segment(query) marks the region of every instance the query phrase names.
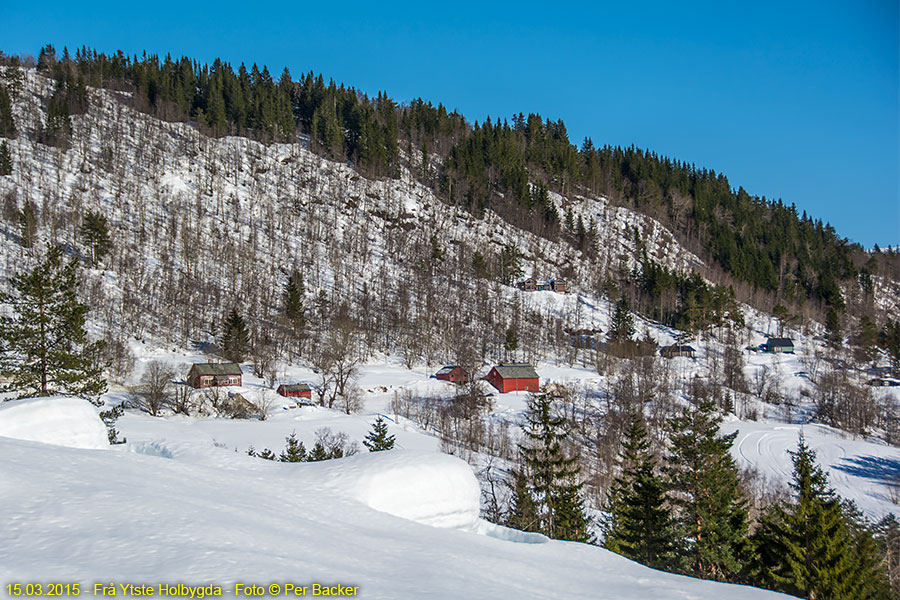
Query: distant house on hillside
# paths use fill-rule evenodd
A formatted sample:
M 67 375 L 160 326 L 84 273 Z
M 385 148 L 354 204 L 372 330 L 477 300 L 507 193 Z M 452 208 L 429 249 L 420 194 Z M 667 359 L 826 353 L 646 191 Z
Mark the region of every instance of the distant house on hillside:
M 276 390 L 278 394 L 284 397 L 292 397 L 303 398 L 311 400 L 311 389 L 309 385 L 305 384 L 281 384 Z
M 768 338 L 766 343 L 762 347 L 762 351 L 769 353 L 794 353 L 794 346 L 793 341 L 789 338 Z
M 558 293 L 567 293 L 567 285 L 565 279 L 554 279 L 550 282 L 552 290 Z
M 515 282 L 515 286 L 519 289 L 525 291 L 554 291 L 560 293 L 567 293 L 567 285 L 565 279 L 537 280 L 533 278 L 521 279 Z
M 660 349 L 660 356 L 667 358 L 684 357 L 694 359 L 696 350 L 691 345 L 685 345 L 674 344 L 669 346 L 666 346 Z
M 523 363 L 515 363 L 503 364 L 501 363 L 491 369 L 486 378 L 488 382 L 502 393 L 514 391 L 522 391 L 539 392 L 539 377 L 533 366 Z
M 536 280 L 533 278 L 527 278 L 516 282 L 516 287 L 524 291 L 536 291 Z
M 435 375 L 436 379 L 440 380 L 449 381 L 453 383 L 467 383 L 469 378 L 467 371 L 458 365 L 447 365 L 440 369 Z
M 192 387 L 196 389 L 212 387 L 231 386 L 242 386 L 242 372 L 240 366 L 235 363 L 194 363 L 187 376 L 187 383 Z

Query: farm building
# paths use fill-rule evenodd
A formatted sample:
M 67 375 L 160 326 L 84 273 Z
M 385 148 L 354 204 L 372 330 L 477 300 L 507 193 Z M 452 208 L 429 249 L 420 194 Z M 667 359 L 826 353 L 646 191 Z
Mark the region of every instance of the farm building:
M 449 381 L 453 383 L 467 383 L 469 378 L 467 371 L 458 365 L 446 365 L 435 374 L 436 379 L 440 380 Z
M 660 349 L 660 356 L 667 358 L 681 357 L 694 358 L 696 350 L 691 345 L 686 345 L 672 344 L 674 345 L 667 346 Z
M 194 363 L 187 376 L 187 383 L 195 389 L 212 387 L 231 386 L 242 386 L 242 372 L 240 366 L 235 363 Z
M 301 384 L 280 384 L 276 391 L 280 395 L 284 397 L 293 397 L 309 399 L 311 400 L 311 388 L 306 384 Z
M 516 286 L 520 289 L 524 291 L 534 291 L 537 289 L 536 284 L 536 280 L 533 278 L 529 278 L 517 281 Z
M 521 363 L 510 363 L 508 364 L 500 364 L 492 368 L 486 377 L 487 381 L 502 393 L 514 391 L 522 391 L 539 392 L 539 377 L 532 365 Z
M 537 280 L 534 278 L 516 280 L 515 286 L 519 289 L 525 291 L 554 291 L 560 293 L 567 293 L 567 285 L 565 279 Z
M 770 353 L 794 353 L 794 346 L 793 341 L 789 338 L 768 338 L 766 343 L 762 347 L 762 351 Z

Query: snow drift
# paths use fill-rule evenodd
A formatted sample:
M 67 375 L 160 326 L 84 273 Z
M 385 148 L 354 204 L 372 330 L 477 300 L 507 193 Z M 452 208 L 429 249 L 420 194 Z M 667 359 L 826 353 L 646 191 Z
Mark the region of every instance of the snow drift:
M 0 403 L 0 436 L 85 449 L 101 449 L 109 447 L 107 429 L 99 417 L 95 407 L 83 399 L 63 396 L 16 400 Z
M 480 508 L 480 488 L 477 480 L 468 464 L 456 457 L 441 454 L 396 450 L 355 456 L 323 464 L 324 478 L 335 490 L 376 510 L 436 527 L 472 527 L 478 519 Z

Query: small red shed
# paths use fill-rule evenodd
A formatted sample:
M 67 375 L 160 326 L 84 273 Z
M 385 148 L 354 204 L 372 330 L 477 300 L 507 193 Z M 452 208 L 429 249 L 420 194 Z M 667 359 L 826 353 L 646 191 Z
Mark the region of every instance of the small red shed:
M 521 363 L 510 363 L 508 364 L 501 364 L 493 367 L 486 377 L 487 381 L 502 393 L 514 391 L 520 391 L 539 392 L 539 377 L 532 365 Z
M 436 379 L 447 381 L 454 383 L 467 383 L 469 378 L 467 371 L 458 365 L 446 365 L 435 374 Z
M 284 397 L 294 397 L 310 399 L 311 401 L 311 388 L 306 384 L 299 384 L 289 385 L 281 384 L 276 390 L 278 394 Z

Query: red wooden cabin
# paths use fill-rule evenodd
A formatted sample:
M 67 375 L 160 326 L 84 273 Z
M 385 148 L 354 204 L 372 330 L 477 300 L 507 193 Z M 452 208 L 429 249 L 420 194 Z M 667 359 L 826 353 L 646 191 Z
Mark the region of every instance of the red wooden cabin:
M 446 365 L 435 374 L 436 379 L 447 381 L 459 384 L 468 382 L 469 377 L 467 371 L 458 365 Z
M 514 391 L 520 391 L 539 392 L 539 376 L 531 365 L 522 363 L 510 363 L 508 364 L 501 364 L 493 367 L 486 377 L 487 381 L 502 393 Z
M 311 401 L 311 388 L 306 384 L 299 384 L 289 385 L 281 384 L 276 390 L 278 394 L 284 397 L 294 397 L 310 399 Z

